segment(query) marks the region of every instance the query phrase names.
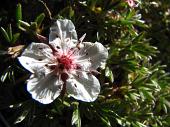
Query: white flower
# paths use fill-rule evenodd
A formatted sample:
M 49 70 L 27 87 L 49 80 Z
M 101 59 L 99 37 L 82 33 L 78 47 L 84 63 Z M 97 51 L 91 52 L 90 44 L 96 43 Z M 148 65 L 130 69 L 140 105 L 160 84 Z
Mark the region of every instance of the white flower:
M 133 8 L 133 7 L 137 7 L 138 6 L 137 2 L 138 3 L 140 2 L 137 0 L 125 0 L 128 4 L 129 6 Z
M 108 56 L 108 52 L 106 48 L 102 44 L 98 42 L 93 43 L 89 42 L 82 42 L 84 36 L 77 41 L 77 34 L 74 27 L 73 23 L 69 20 L 65 19 L 66 20 L 57 20 L 54 25 L 50 29 L 49 42 L 48 44 L 42 43 L 32 43 L 27 47 L 19 58 L 18 58 L 23 67 L 24 67 L 33 74 L 30 77 L 27 82 L 27 90 L 31 93 L 33 98 L 41 103 L 46 104 L 53 102 L 60 94 L 64 95 L 66 92 L 70 96 L 74 97 L 76 99 L 87 102 L 90 102 L 95 100 L 100 92 L 100 84 L 97 78 L 93 74 L 98 67 L 105 62 Z

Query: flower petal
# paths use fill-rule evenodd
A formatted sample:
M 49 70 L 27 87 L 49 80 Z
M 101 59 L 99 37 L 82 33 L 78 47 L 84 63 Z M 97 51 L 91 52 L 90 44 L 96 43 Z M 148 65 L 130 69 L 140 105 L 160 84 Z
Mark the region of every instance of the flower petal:
M 66 85 L 66 87 L 68 94 L 76 99 L 87 102 L 91 102 L 95 100 L 96 100 L 96 97 L 97 99 L 99 92 L 100 94 L 100 84 L 97 78 L 91 74 L 87 74 L 86 72 L 81 72 L 83 73 L 76 74 L 78 75 L 73 75 L 73 77 L 71 77 L 67 80 Z
M 42 73 L 39 74 L 46 74 L 47 69 L 45 69 L 45 64 L 48 63 L 49 59 L 47 58 L 50 58 L 52 54 L 52 51 L 50 47 L 49 49 L 49 46 L 45 44 L 41 43 L 33 43 L 29 45 L 24 51 L 20 57 L 18 57 L 19 62 L 21 63 L 23 67 L 24 67 L 29 71 L 32 73 L 36 73 L 36 71 L 38 75 L 40 71 L 40 69 Z
M 48 57 L 51 57 L 52 53 L 52 49 L 46 44 L 42 43 L 34 43 L 34 42 L 30 44 L 24 51 L 21 56 L 25 56 L 33 58 L 37 60 L 42 59 L 44 59 Z
M 96 69 L 102 65 L 104 63 L 105 63 L 108 57 L 108 51 L 101 43 L 97 42 L 93 43 L 89 42 L 83 42 L 83 46 L 81 48 L 80 52 L 80 56 L 78 60 L 79 61 L 83 60 L 84 59 L 88 59 L 91 63 L 91 67 L 89 68 L 93 69 Z
M 60 38 L 55 38 L 55 39 L 49 42 L 49 43 L 53 48 L 58 50 L 62 48 L 62 43 L 61 45 L 62 42 Z
M 37 75 L 47 75 L 45 74 L 49 72 L 48 71 L 45 67 L 45 66 L 47 62 L 48 61 L 42 60 L 44 61 L 39 61 L 33 58 L 24 56 L 20 56 L 22 57 L 18 57 L 19 62 L 23 65 L 22 66 L 32 73 L 37 73 Z
M 27 89 L 29 93 L 30 92 L 32 96 L 32 98 L 40 102 L 40 103 L 47 104 L 51 103 L 52 102 L 60 95 L 62 88 L 62 86 L 63 82 L 55 75 L 51 73 L 49 74 L 45 77 L 41 77 L 41 78 L 36 76 L 36 75 L 33 74 L 28 81 L 27 85 Z
M 60 19 L 56 21 L 50 29 L 49 41 L 51 42 L 52 41 L 58 37 L 62 40 L 67 39 L 65 38 L 69 38 L 77 40 L 77 35 L 74 25 L 71 20 L 65 19 L 64 20 Z
M 54 39 L 53 41 L 49 42 L 49 43 L 52 47 L 58 51 L 60 51 L 64 52 L 65 50 L 65 52 L 72 48 L 76 46 L 75 41 L 74 43 L 71 39 L 70 41 L 70 38 L 69 38 L 62 40 L 59 38 Z
M 126 0 L 130 7 L 134 7 L 135 5 L 135 4 L 134 0 Z

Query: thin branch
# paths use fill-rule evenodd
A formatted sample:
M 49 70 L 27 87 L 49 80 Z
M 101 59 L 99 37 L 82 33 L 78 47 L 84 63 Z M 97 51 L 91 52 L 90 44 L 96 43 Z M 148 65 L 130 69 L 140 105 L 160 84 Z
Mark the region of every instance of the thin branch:
M 37 0 L 43 4 L 46 10 L 48 15 L 51 20 L 53 19 L 51 15 L 51 13 L 45 2 L 41 0 Z

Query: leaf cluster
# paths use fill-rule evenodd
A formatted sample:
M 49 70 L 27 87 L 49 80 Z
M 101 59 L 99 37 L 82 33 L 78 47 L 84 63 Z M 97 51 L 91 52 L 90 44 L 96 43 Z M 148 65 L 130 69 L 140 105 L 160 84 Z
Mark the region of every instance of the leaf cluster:
M 11 23 L 5 22 L 9 27 L 2 26 L 1 29 L 2 37 L 0 45 L 1 60 L 0 64 L 1 74 L 0 90 L 6 92 L 1 92 L 0 97 L 0 116 L 4 117 L 3 121 L 3 125 L 9 125 L 16 127 L 24 126 L 29 127 L 52 127 L 56 126 L 63 127 L 67 126 L 86 127 L 94 126 L 95 127 L 117 127 L 121 126 L 128 127 L 166 127 L 170 126 L 170 78 L 169 73 L 165 70 L 166 66 L 162 65 L 162 60 L 159 55 L 160 45 L 153 45 L 151 37 L 161 38 L 161 35 L 153 33 L 156 25 L 156 21 L 150 21 L 154 16 L 147 13 L 155 10 L 155 7 L 150 9 L 150 0 L 145 2 L 141 1 L 138 7 L 134 8 L 129 7 L 127 3 L 123 0 L 75 0 L 59 1 L 61 0 L 37 1 L 30 1 L 24 0 L 20 3 L 16 4 L 15 10 L 16 16 L 11 18 L 16 21 Z M 109 54 L 105 69 L 100 69 L 98 70 L 101 74 L 97 76 L 101 84 L 101 92 L 98 98 L 95 102 L 88 103 L 77 101 L 72 98 L 65 97 L 56 99 L 51 105 L 42 105 L 32 99 L 25 89 L 26 84 L 25 81 L 29 77 L 29 73 L 22 68 L 17 61 L 17 57 L 27 45 L 33 41 L 39 42 L 43 42 L 47 40 L 50 24 L 58 18 L 64 18 L 71 19 L 74 23 L 79 37 L 86 33 L 85 41 L 98 41 L 107 47 Z M 30 13 L 34 13 L 33 10 L 28 14 L 27 9 L 31 10 L 30 8 L 35 5 L 41 10 L 30 16 Z M 169 32 L 167 25 L 169 24 L 168 16 L 160 21 L 161 22 L 166 23 L 164 27 Z M 164 9 L 163 4 L 169 1 L 162 2 L 156 1 L 160 4 L 157 9 Z M 6 21 L 5 18 L 6 14 L 2 13 L 2 21 Z M 26 10 L 25 5 L 29 5 Z M 156 58 L 158 56 L 160 63 Z M 9 51 L 9 47 L 13 51 Z

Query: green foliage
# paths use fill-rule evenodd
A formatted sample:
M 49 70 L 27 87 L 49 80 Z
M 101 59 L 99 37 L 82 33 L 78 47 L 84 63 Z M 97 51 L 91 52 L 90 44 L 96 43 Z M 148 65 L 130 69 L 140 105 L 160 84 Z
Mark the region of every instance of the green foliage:
M 143 3 L 141 7 L 141 12 L 143 16 L 143 18 L 146 22 L 147 25 L 148 23 L 149 29 L 145 30 L 147 31 L 147 35 L 145 35 L 149 38 L 151 38 L 150 43 L 153 45 L 157 46 L 161 53 L 157 55 L 154 60 L 156 61 L 161 59 L 162 64 L 166 64 L 168 66 L 167 70 L 169 71 L 170 65 L 169 49 L 170 31 L 170 10 L 169 11 L 170 5 L 170 1 L 168 0 L 161 1 L 157 0 L 155 0 L 152 2 L 148 0 L 145 0 L 147 1 Z
M 76 125 L 76 127 L 81 127 L 81 120 L 79 108 L 78 103 L 75 103 L 74 105 L 74 109 L 72 117 L 72 125 Z
M 169 27 L 169 1 L 160 1 L 156 0 L 152 2 L 148 0 L 141 2 L 138 7 L 130 8 L 125 0 L 98 0 L 76 1 L 69 0 L 65 1 L 55 0 L 49 0 L 48 2 L 42 1 L 31 1 L 23 0 L 20 4 L 12 3 L 14 6 L 12 11 L 16 9 L 15 16 L 7 14 L 8 10 L 2 8 L 0 12 L 1 19 L 0 23 L 5 22 L 1 27 L 1 34 L 3 37 L 0 42 L 0 49 L 2 52 L 0 71 L 1 78 L 0 85 L 0 112 L 2 112 L 3 124 L 8 123 L 13 127 L 25 126 L 28 127 L 63 127 L 67 126 L 86 127 L 117 127 L 121 126 L 130 127 L 166 127 L 170 126 L 170 76 L 168 72 L 169 68 L 168 42 L 169 40 L 168 36 L 170 34 Z M 100 41 L 109 51 L 109 57 L 107 61 L 105 69 L 99 69 L 100 75 L 97 76 L 101 85 L 101 91 L 97 100 L 93 102 L 87 103 L 75 100 L 71 98 L 63 97 L 57 98 L 52 104 L 46 105 L 42 105 L 32 99 L 26 90 L 26 81 L 30 74 L 21 68 L 16 58 L 18 54 L 14 57 L 12 53 L 7 51 L 12 46 L 29 45 L 32 41 L 41 42 L 48 37 L 50 24 L 53 20 L 58 18 L 65 18 L 70 19 L 74 22 L 79 37 L 86 33 L 85 41 Z M 14 54 L 22 51 L 23 47 L 18 49 L 12 47 Z M 6 20 L 5 16 L 9 18 L 10 23 Z M 168 68 L 162 64 L 168 64 Z M 8 27 L 4 29 L 6 24 Z M 7 3 L 6 7 L 10 6 Z M 36 8 L 33 7 L 35 4 Z
M 19 27 L 19 22 L 17 21 L 22 20 L 22 7 L 20 3 L 17 4 L 16 13 L 16 20 L 18 24 Z
M 42 13 L 40 14 L 35 18 L 34 22 L 31 22 L 30 24 L 27 22 L 20 20 L 18 20 L 18 25 L 19 23 L 18 28 L 21 29 L 23 31 L 24 31 L 31 34 L 37 34 L 41 33 L 41 32 L 43 28 L 42 23 L 45 17 L 45 15 L 46 14 Z
M 12 29 L 11 24 L 9 24 L 6 30 L 2 27 L 1 28 L 1 32 L 6 40 L 6 41 L 10 43 L 14 43 L 19 39 L 20 35 L 20 33 L 16 33 L 14 34 L 12 33 Z

